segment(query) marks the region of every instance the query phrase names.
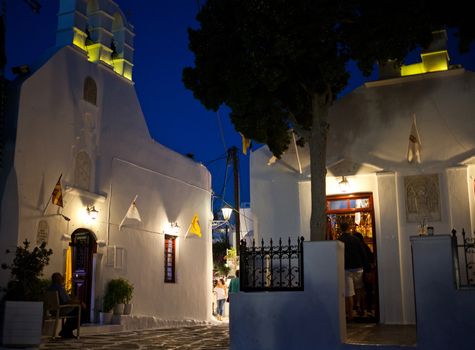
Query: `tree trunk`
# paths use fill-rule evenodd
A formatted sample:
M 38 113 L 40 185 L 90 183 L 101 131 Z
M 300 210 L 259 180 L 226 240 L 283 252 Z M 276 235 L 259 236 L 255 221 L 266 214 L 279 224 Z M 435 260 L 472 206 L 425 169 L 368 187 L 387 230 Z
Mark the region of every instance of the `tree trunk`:
M 330 102 L 329 93 L 324 94 L 315 94 L 312 99 L 312 124 L 311 137 L 309 141 L 311 178 L 311 205 L 310 236 L 310 241 L 321 241 L 325 239 L 326 225 L 326 156 L 327 138 L 329 125 L 327 121 L 328 114 L 328 110 Z

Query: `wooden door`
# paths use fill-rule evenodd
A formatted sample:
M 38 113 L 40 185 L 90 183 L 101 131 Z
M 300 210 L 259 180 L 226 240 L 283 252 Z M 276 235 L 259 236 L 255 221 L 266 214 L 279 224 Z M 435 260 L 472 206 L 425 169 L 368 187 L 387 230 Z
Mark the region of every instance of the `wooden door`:
M 337 239 L 340 233 L 340 225 L 344 222 L 348 223 L 353 233 L 359 232 L 362 235 L 364 242 L 370 249 L 372 253 L 372 267 L 370 273 L 366 275 L 372 281 L 365 283 L 367 299 L 366 302 L 370 309 L 366 316 L 362 318 L 362 322 L 379 322 L 379 302 L 378 287 L 377 264 L 377 246 L 375 230 L 373 199 L 372 193 L 355 193 L 353 194 L 327 196 L 327 230 L 326 239 L 331 240 Z
M 77 229 L 72 235 L 72 240 L 71 244 L 72 248 L 72 293 L 81 301 L 86 305 L 86 310 L 89 310 L 91 305 L 91 292 L 93 255 L 97 250 L 97 246 L 95 237 L 90 231 L 83 229 Z M 89 319 L 85 319 L 85 323 L 89 321 Z M 89 313 L 87 313 L 87 318 L 89 317 Z

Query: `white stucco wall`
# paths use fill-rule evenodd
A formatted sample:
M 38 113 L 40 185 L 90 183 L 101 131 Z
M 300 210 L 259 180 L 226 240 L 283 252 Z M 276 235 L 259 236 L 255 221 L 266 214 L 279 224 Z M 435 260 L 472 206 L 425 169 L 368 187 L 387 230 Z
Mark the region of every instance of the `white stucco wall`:
M 78 228 L 90 229 L 102 244 L 98 246 L 97 286 L 94 292 L 96 299 L 100 299 L 105 285 L 110 278 L 122 276 L 134 283 L 134 312 L 169 319 L 186 319 L 207 320 L 211 318 L 212 272 L 210 213 L 211 201 L 211 176 L 204 166 L 170 150 L 151 139 L 132 83 L 116 74 L 102 63 L 90 63 L 83 52 L 71 46 L 66 46 L 58 51 L 37 71 L 23 83 L 19 102 L 17 140 L 14 163 L 16 174 L 11 180 L 2 204 L 2 218 L 12 207 L 18 214 L 18 231 L 9 233 L 17 235 L 15 244 L 26 238 L 35 243 L 39 220 L 47 220 L 49 227 L 48 245 L 55 252 L 46 271 L 47 277 L 54 271 L 64 271 L 64 253 L 69 241 L 63 234 L 70 235 Z M 164 284 L 164 227 L 171 222 L 177 222 L 180 228 L 176 246 L 176 284 Z M 75 184 L 75 156 L 82 151 L 88 152 L 92 165 L 90 187 L 79 190 Z M 124 266 L 120 269 L 106 265 L 106 248 L 103 244 L 125 248 Z M 86 77 L 92 77 L 97 85 L 97 107 L 83 100 L 83 84 Z M 138 198 L 136 204 L 143 221 L 127 221 L 119 232 L 119 225 L 136 194 Z M 60 174 L 62 175 L 64 210 L 50 203 L 50 196 Z M 203 237 L 184 236 L 195 213 L 199 216 Z M 98 220 L 93 221 L 87 218 L 86 205 L 94 205 L 99 212 Z M 2 220 L 2 235 L 12 224 Z M 71 219 L 68 223 L 58 213 L 65 215 Z
M 456 289 L 455 281 L 451 239 L 449 235 L 438 235 L 431 237 L 410 237 L 413 249 L 415 286 L 417 298 L 417 348 L 434 350 L 457 349 L 473 349 L 473 339 L 467 336 L 467 330 L 475 328 L 475 289 Z
M 470 232 L 474 232 L 475 230 L 475 166 L 473 165 L 469 165 L 467 169 L 468 175 L 467 183 L 468 187 L 468 192 L 470 216 L 470 224 L 471 222 Z
M 254 215 L 257 219 L 257 224 L 254 229 L 259 240 L 263 239 L 267 242 L 271 237 L 286 239 L 289 237 L 294 238 L 300 236 L 305 233 L 300 226 L 300 207 L 299 186 L 298 182 L 302 177 L 301 175 L 279 163 L 275 163 L 273 167 L 266 166 L 271 154 L 265 147 L 257 151 L 252 153 L 250 161 L 250 188 L 251 208 Z
M 304 242 L 304 291 L 286 292 L 242 292 L 231 294 L 230 301 L 230 335 L 231 349 L 267 349 L 271 350 L 286 349 L 335 349 L 334 345 L 342 343 L 346 338 L 345 317 L 343 243 L 336 241 L 326 242 Z M 326 330 L 321 333 L 317 330 Z

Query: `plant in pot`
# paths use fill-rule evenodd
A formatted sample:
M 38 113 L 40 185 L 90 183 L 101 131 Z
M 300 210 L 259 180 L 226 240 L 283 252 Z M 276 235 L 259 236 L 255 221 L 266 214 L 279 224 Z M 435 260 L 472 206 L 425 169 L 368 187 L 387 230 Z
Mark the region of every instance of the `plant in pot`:
M 107 305 L 110 306 L 111 304 L 114 309 L 114 315 L 120 315 L 124 313 L 125 304 L 129 304 L 132 296 L 133 291 L 133 287 L 126 279 L 122 278 L 117 278 L 109 281 L 107 286 L 105 298 L 105 305 L 107 299 Z
M 123 280 L 124 300 L 124 305 L 125 303 L 124 310 L 124 315 L 130 315 L 132 311 L 132 305 L 131 300 L 133 295 L 134 287 L 130 282 L 124 279 Z
M 11 276 L 6 288 L 2 288 L 5 293 L 1 302 L 2 311 L 0 314 L 2 318 L 1 338 L 3 346 L 36 346 L 40 344 L 41 340 L 41 333 L 43 314 L 43 304 L 45 285 L 44 279 L 42 279 L 44 267 L 49 264 L 50 257 L 53 253 L 51 249 L 46 249 L 46 244 L 44 241 L 41 245 L 30 250 L 30 242 L 25 239 L 23 245 L 16 247 L 15 254 L 13 261 L 9 264 L 4 263 L 1 265 L 2 269 L 10 270 Z M 6 254 L 11 253 L 7 249 Z
M 114 298 L 113 291 L 110 290 L 109 285 L 107 285 L 106 290 L 106 292 L 103 299 L 102 311 L 99 312 L 99 322 L 102 324 L 107 324 L 111 323 L 113 313 L 112 312 L 114 305 Z

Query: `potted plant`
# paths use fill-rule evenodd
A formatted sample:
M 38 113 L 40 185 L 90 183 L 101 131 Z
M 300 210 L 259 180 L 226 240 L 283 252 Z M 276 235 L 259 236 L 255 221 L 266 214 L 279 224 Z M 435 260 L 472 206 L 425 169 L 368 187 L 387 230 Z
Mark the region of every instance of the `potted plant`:
M 124 315 L 130 315 L 132 311 L 132 305 L 131 300 L 133 295 L 134 287 L 130 282 L 124 279 L 123 278 L 124 298 L 125 296 L 124 303 L 125 303 L 124 310 Z
M 104 300 L 104 308 L 114 308 L 114 314 L 119 315 L 124 314 L 125 303 L 130 303 L 133 291 L 133 287 L 126 279 L 122 278 L 117 278 L 109 281 L 107 285 L 106 292 Z
M 51 249 L 47 249 L 45 242 L 31 250 L 29 241 L 25 239 L 22 246 L 16 247 L 15 254 L 13 261 L 9 264 L 4 263 L 1 265 L 2 269 L 10 270 L 11 276 L 6 288 L 2 288 L 5 293 L 1 303 L 2 311 L 0 314 L 3 318 L 1 333 L 2 346 L 38 346 L 41 341 L 41 335 L 43 315 L 44 281 L 41 279 L 44 267 L 48 265 L 50 257 L 53 253 Z M 11 253 L 7 249 L 6 254 Z
M 113 289 L 110 288 L 108 283 L 104 297 L 102 301 L 102 311 L 99 312 L 99 320 L 100 324 L 110 324 L 112 319 L 113 313 L 112 311 L 114 307 L 114 301 L 115 297 Z
M 113 316 L 112 309 L 108 310 L 107 311 L 104 307 L 103 310 L 105 311 L 99 311 L 99 323 L 102 324 L 110 324 Z

